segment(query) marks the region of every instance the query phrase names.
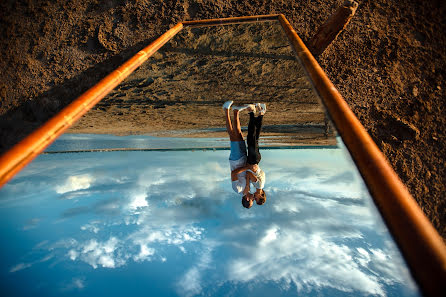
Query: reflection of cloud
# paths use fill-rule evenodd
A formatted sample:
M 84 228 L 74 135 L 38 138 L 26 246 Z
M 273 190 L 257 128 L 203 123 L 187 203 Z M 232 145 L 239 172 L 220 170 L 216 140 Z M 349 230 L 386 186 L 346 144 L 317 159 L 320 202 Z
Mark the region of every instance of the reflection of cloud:
M 144 244 L 140 244 L 140 252 L 139 254 L 134 256 L 133 259 L 137 262 L 149 260 L 151 256 L 155 254 L 155 249 L 147 247 L 148 246 Z
M 85 231 L 89 231 L 94 233 L 97 234 L 100 230 L 100 229 L 97 225 L 101 222 L 97 221 L 93 221 L 88 224 L 81 226 L 81 230 Z
M 40 221 L 40 219 L 38 218 L 34 218 L 27 222 L 27 223 L 23 228 L 23 230 L 28 230 L 36 228 L 38 224 Z
M 383 283 L 390 285 L 401 283 L 403 283 L 412 290 L 416 290 L 414 284 L 406 281 L 410 278 L 408 270 L 404 268 L 405 266 L 403 260 L 391 246 L 390 242 L 386 241 L 385 250 L 381 249 L 370 248 L 367 250 L 363 248 L 356 248 L 356 258 L 358 263 L 364 270 L 369 271 L 374 275 L 378 276 Z
M 335 184 L 339 183 L 344 184 L 349 184 L 353 182 L 354 182 L 354 176 L 352 172 L 350 171 L 348 171 L 332 176 L 323 181 L 322 183 L 329 184 Z
M 371 274 L 366 274 L 360 266 L 356 263 L 354 255 L 348 246 L 336 244 L 316 235 L 310 236 L 310 238 L 301 232 L 290 229 L 275 228 L 266 231 L 265 235 L 256 246 L 252 248 L 250 252 L 237 259 L 232 260 L 229 264 L 228 277 L 230 281 L 243 282 L 273 281 L 288 287 L 292 284 L 296 287 L 298 292 L 305 292 L 327 288 L 332 288 L 346 292 L 360 291 L 368 294 L 385 295 L 381 283 L 381 278 Z M 392 275 L 386 275 L 383 279 L 387 277 Z
M 90 194 L 93 192 L 91 191 L 85 191 L 80 190 L 72 192 L 67 192 L 59 196 L 59 199 L 62 199 L 67 200 L 81 198 L 85 196 L 86 194 Z
M 116 198 L 110 198 L 102 200 L 97 202 L 91 206 L 82 206 L 70 208 L 66 210 L 61 214 L 62 218 L 68 218 L 89 213 L 103 214 L 110 215 L 116 215 L 120 214 L 121 210 L 122 199 Z
M 361 292 L 367 294 L 384 295 L 384 284 L 402 283 L 399 279 L 392 276 L 398 269 L 389 258 L 383 257 L 384 253 L 380 248 L 356 250 L 350 248 L 344 241 L 363 240 L 364 236 L 358 229 L 370 226 L 371 216 L 362 199 L 358 198 L 355 186 L 337 187 L 335 192 L 331 191 L 335 185 L 348 183 L 355 178 L 350 171 L 338 172 L 329 168 L 319 171 L 303 166 L 300 174 L 294 174 L 292 168 L 282 168 L 280 172 L 272 169 L 269 187 L 270 203 L 271 207 L 258 209 L 254 212 L 237 212 L 239 219 L 249 222 L 254 221 L 266 211 L 271 212 L 271 217 L 262 218 L 260 227 L 250 223 L 241 226 L 236 222 L 227 222 L 218 232 L 229 237 L 234 244 L 234 255 L 221 270 L 228 271 L 225 279 L 220 280 L 240 283 L 255 282 L 259 279 L 276 282 L 287 289 L 293 284 L 299 293 L 330 288 L 346 292 Z M 218 184 L 225 181 L 227 171 L 214 165 L 208 165 L 216 171 L 209 170 L 206 163 L 196 167 L 189 167 L 187 174 L 180 168 L 145 168 L 138 176 L 133 186 L 126 185 L 126 190 L 121 196 L 126 197 L 109 203 L 135 219 L 130 224 L 136 223 L 136 229 L 126 237 L 105 241 L 93 239 L 74 245 L 68 253 L 69 259 L 84 261 L 93 267 L 113 268 L 125 265 L 130 260 L 137 262 L 158 260 L 167 261 L 163 251 L 165 246 L 174 245 L 184 254 L 186 243 L 194 243 L 200 251 L 194 265 L 187 268 L 177 281 L 176 288 L 178 293 L 185 296 L 200 294 L 209 283 L 208 277 L 203 277 L 206 269 L 215 264 L 211 254 L 215 246 L 210 247 L 203 242 L 205 231 L 208 236 L 213 236 L 206 229 L 193 225 L 204 219 L 218 216 L 220 210 L 219 205 L 227 200 Z M 84 225 L 84 230 L 96 230 L 92 225 Z M 100 210 L 100 203 L 96 202 L 92 208 Z M 209 194 L 222 193 L 217 198 Z M 188 257 L 196 255 L 193 251 Z
M 201 275 L 197 267 L 191 267 L 193 268 L 189 269 L 179 282 L 178 287 L 179 292 L 181 295 L 188 296 L 192 296 L 197 295 L 201 292 L 202 288 L 200 284 Z
M 152 260 L 152 256 L 157 252 L 155 246 L 164 245 L 176 245 L 184 249 L 183 244 L 187 242 L 193 242 L 199 240 L 202 235 L 202 229 L 191 226 L 176 226 L 168 225 L 163 228 L 158 227 L 155 230 L 148 220 L 145 226 L 122 241 L 113 236 L 106 241 L 100 241 L 93 239 L 80 243 L 75 240 L 71 240 L 59 243 L 63 246 L 71 248 L 66 255 L 73 261 L 80 260 L 90 265 L 95 269 L 100 266 L 106 268 L 115 268 L 126 264 L 131 257 L 135 262 L 148 261 Z
M 148 204 L 146 200 L 146 194 L 144 193 L 133 193 L 132 197 L 132 201 L 129 204 L 129 208 L 134 209 L 136 209 L 148 206 Z
M 15 272 L 28 268 L 32 266 L 32 263 L 20 263 L 16 265 L 11 268 L 10 271 L 11 273 Z
M 68 177 L 64 184 L 56 187 L 55 189 L 58 194 L 62 194 L 73 191 L 89 188 L 94 179 L 90 174 L 83 174 L 85 175 L 72 176 Z
M 83 206 L 79 207 L 71 208 L 63 212 L 62 215 L 63 218 L 68 218 L 89 212 L 90 208 L 85 206 Z
M 83 289 L 85 286 L 84 281 L 81 279 L 74 279 L 73 282 L 73 287 L 80 289 Z
M 82 244 L 80 244 L 69 251 L 68 254 L 71 260 L 75 260 L 78 258 L 82 260 L 90 265 L 95 269 L 99 266 L 108 268 L 112 268 L 120 266 L 126 262 L 124 260 L 116 256 L 114 253 L 120 243 L 118 239 L 112 236 L 110 239 L 104 242 L 99 242 L 94 239 L 92 239 Z
M 272 168 L 274 169 L 268 171 L 268 183 L 286 180 L 295 179 L 301 180 L 302 179 L 306 179 L 309 177 L 313 176 L 318 173 L 314 168 L 307 167 L 303 167 L 293 168 L 296 169 L 292 172 L 285 170 L 280 170 L 285 168 L 284 167 L 276 166 Z
M 248 231 L 235 225 L 236 232 L 226 233 L 231 235 L 231 242 L 236 242 L 240 254 L 229 262 L 227 277 L 228 281 L 244 284 L 251 283 L 259 286 L 266 281 L 272 281 L 285 288 L 295 287 L 299 293 L 324 290 L 330 288 L 346 292 L 358 292 L 375 295 L 386 295 L 386 285 L 403 284 L 409 279 L 406 269 L 394 247 L 384 249 L 363 247 L 357 251 L 348 245 L 353 243 L 363 245 L 366 240 L 361 230 L 368 230 L 370 237 L 375 223 L 370 210 L 362 198 L 366 194 L 361 187 L 355 184 L 347 187 L 337 187 L 336 184 L 344 184 L 356 181 L 352 173 L 343 171 L 334 175 L 330 168 L 313 172 L 305 170 L 306 175 L 300 179 L 293 175 L 293 170 L 285 167 L 274 173 L 275 180 L 269 186 L 270 203 L 272 212 L 270 216 L 258 218 L 266 208 L 258 209 L 254 218 L 260 221 L 260 235 L 252 238 L 255 227 L 250 227 Z
M 145 221 L 148 224 L 136 232 L 130 235 L 129 238 L 137 246 L 148 246 L 155 243 L 160 244 L 164 244 L 180 246 L 187 242 L 191 242 L 200 240 L 202 236 L 203 229 L 192 226 L 167 225 L 163 227 L 159 226 L 155 227 L 151 226 L 150 222 Z
M 204 243 L 204 249 L 200 253 L 200 257 L 197 264 L 186 271 L 186 273 L 181 277 L 177 283 L 177 290 L 180 295 L 187 296 L 193 296 L 197 295 L 201 293 L 203 288 L 201 284 L 203 271 L 209 268 L 212 261 L 211 253 L 212 253 L 215 244 L 211 243 Z
M 85 281 L 85 277 L 75 277 L 77 278 L 72 278 L 70 282 L 68 283 L 63 284 L 61 288 L 61 291 L 65 291 L 80 290 L 84 289 L 86 285 Z
M 50 255 L 47 255 L 43 258 L 42 259 L 26 263 L 23 262 L 13 266 L 13 267 L 10 268 L 9 272 L 13 273 L 30 267 L 37 263 L 40 263 L 45 262 L 53 258 L 53 255 L 49 254 Z
M 69 221 L 85 232 L 70 233 L 71 239 L 60 240 L 54 244 L 43 242 L 37 247 L 66 259 L 87 264 L 96 269 L 111 269 L 137 262 L 150 266 L 150 261 L 158 261 L 158 265 L 176 265 L 177 277 L 169 280 L 179 295 L 187 296 L 208 293 L 208 289 L 231 286 L 263 288 L 274 283 L 283 290 L 297 290 L 298 295 L 312 292 L 340 291 L 358 295 L 363 294 L 384 295 L 389 286 L 406 286 L 410 278 L 405 267 L 391 243 L 377 231 L 374 217 L 364 200 L 367 194 L 357 183 L 357 176 L 335 162 L 324 167 L 323 161 L 313 168 L 309 159 L 297 166 L 291 157 L 276 163 L 282 165 L 267 170 L 268 160 L 266 152 L 264 169 L 268 175 L 268 203 L 262 207 L 254 206 L 249 212 L 240 206 L 240 199 L 230 188 L 227 152 L 215 153 L 218 157 L 223 156 L 220 162 L 212 160 L 213 152 L 207 152 L 206 156 L 211 158 L 188 159 L 193 153 L 163 154 L 158 152 L 151 162 L 141 162 L 142 157 L 151 155 L 138 152 L 139 160 L 114 163 L 104 155 L 108 168 L 131 168 L 126 174 L 125 182 L 118 183 L 118 170 L 102 170 L 117 175 L 112 178 L 100 177 L 97 170 L 92 180 L 83 184 L 86 188 L 79 188 L 52 198 L 67 198 L 56 201 L 65 207 L 53 216 L 62 214 L 68 219 L 81 214 L 90 214 Z M 74 278 L 65 285 L 77 290 L 85 287 L 85 279 Z M 18 264 L 10 268 L 11 273 L 30 267 L 34 262 L 21 259 Z M 82 183 L 71 183 L 72 190 Z M 353 180 L 351 186 L 344 181 Z
M 33 249 L 38 249 L 42 248 L 48 244 L 50 242 L 47 240 L 43 240 L 45 241 L 42 241 L 35 245 Z
M 273 226 L 267 230 L 265 236 L 262 238 L 260 238 L 259 243 L 260 246 L 266 246 L 270 243 L 276 240 L 279 230 L 280 229 L 275 226 Z
M 78 258 L 79 254 L 79 252 L 73 249 L 72 249 L 68 251 L 68 255 L 70 259 L 74 261 L 75 260 Z
M 112 215 L 116 215 L 120 214 L 121 210 L 122 199 L 118 198 L 106 198 L 108 199 L 101 200 L 94 204 L 92 208 L 92 210 L 96 213 L 101 214 Z

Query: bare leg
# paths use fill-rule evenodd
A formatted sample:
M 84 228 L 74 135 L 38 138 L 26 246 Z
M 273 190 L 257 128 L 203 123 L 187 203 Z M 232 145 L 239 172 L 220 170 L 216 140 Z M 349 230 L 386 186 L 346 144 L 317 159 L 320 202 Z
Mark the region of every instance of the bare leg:
M 231 119 L 230 118 L 229 109 L 225 109 L 224 111 L 225 113 L 226 127 L 228 135 L 229 135 L 230 141 L 237 141 L 236 133 L 235 133 L 233 128 Z
M 241 128 L 239 117 L 239 111 L 237 110 L 233 110 L 234 114 L 234 117 L 233 115 L 235 130 L 233 130 L 235 140 L 233 141 L 244 141 L 242 133 Z
M 228 109 L 224 109 L 226 124 L 226 128 L 229 135 L 230 137 L 233 133 L 233 130 L 232 123 L 230 118 L 229 111 Z

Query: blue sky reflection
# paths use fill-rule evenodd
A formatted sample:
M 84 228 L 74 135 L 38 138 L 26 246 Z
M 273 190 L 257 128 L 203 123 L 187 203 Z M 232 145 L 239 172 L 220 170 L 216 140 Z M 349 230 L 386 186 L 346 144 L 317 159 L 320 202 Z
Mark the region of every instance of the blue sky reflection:
M 239 196 L 232 192 L 229 177 L 228 151 L 115 152 L 42 155 L 0 191 L 2 234 L 5 244 L 1 249 L 2 289 L 15 295 L 75 296 L 79 295 L 186 296 L 204 295 L 277 296 L 306 295 L 385 296 L 390 295 L 417 296 L 418 292 L 400 255 L 375 210 L 357 172 L 341 149 L 319 150 L 263 150 L 261 165 L 267 175 L 266 189 L 268 196 L 267 204 L 246 210 L 241 205 Z

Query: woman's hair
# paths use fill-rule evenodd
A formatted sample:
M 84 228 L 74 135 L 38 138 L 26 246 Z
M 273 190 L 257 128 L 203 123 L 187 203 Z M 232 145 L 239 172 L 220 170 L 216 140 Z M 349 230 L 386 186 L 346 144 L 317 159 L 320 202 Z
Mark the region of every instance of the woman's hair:
M 246 199 L 246 195 L 245 194 L 242 198 L 242 204 L 244 207 L 249 209 L 252 205 L 250 200 Z

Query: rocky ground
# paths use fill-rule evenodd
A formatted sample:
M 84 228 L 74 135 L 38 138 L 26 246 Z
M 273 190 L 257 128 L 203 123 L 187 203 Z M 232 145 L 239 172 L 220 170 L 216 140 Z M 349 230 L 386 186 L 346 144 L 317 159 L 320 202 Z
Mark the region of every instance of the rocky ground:
M 277 13 L 284 13 L 304 41 L 309 40 L 317 29 L 343 1 L 316 0 L 296 1 L 206 1 L 202 0 L 140 1 L 96 1 L 92 0 L 14 1 L 0 1 L 0 49 L 2 58 L 0 62 L 0 151 L 4 151 L 81 94 L 124 61 L 179 21 L 186 20 Z M 349 26 L 328 49 L 317 59 L 383 152 L 426 214 L 442 236 L 446 238 L 445 165 L 446 148 L 444 138 L 446 134 L 445 98 L 446 58 L 446 4 L 442 1 L 405 0 L 401 1 L 377 0 L 373 1 L 359 1 L 359 7 Z

